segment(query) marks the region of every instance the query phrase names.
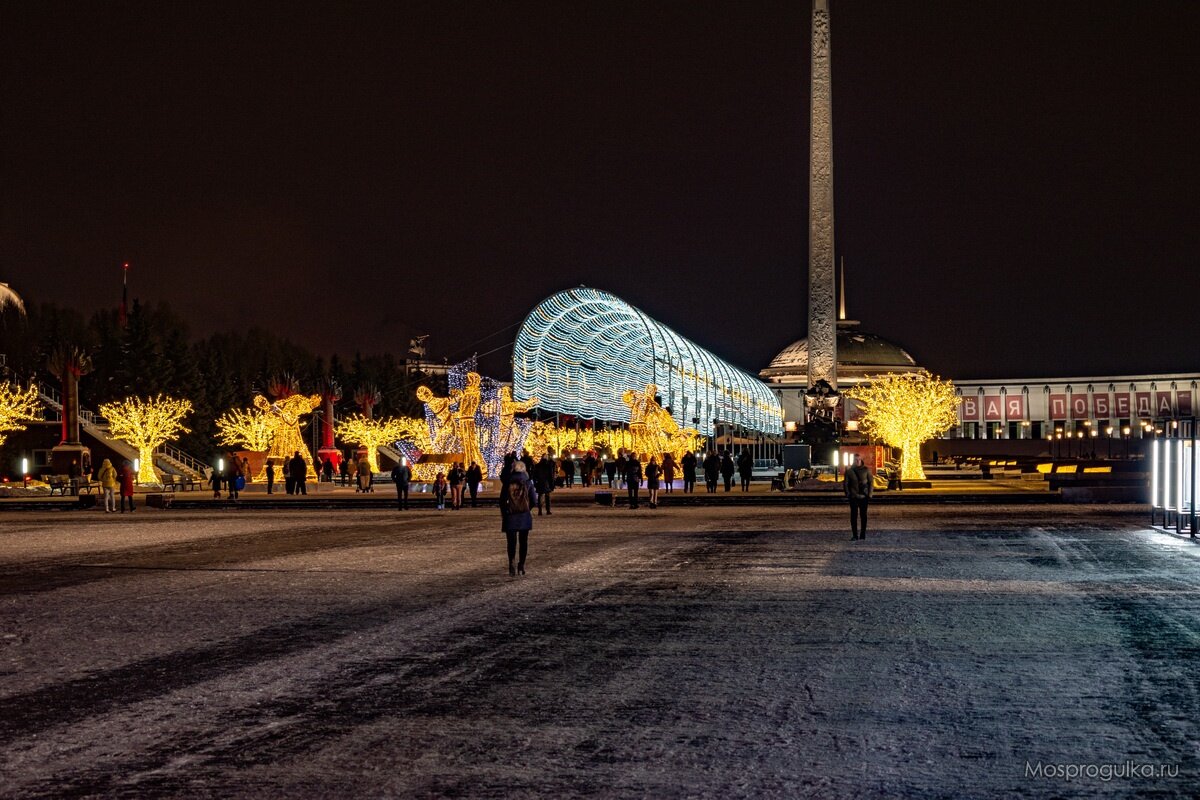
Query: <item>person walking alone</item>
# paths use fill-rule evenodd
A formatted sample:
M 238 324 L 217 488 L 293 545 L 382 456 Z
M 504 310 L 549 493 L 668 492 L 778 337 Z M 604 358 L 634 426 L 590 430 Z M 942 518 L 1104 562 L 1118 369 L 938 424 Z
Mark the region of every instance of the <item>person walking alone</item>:
M 662 464 L 662 473 L 665 490 L 668 493 L 673 492 L 673 482 L 675 478 L 676 468 L 676 463 L 672 453 L 667 453 L 663 455 Z
M 706 483 L 706 489 L 707 493 L 716 493 L 721 463 L 720 459 L 714 451 L 710 450 L 703 463 L 703 467 Z
M 412 476 L 411 470 L 407 465 L 407 459 L 402 458 L 400 463 L 395 466 L 391 472 L 392 479 L 396 487 L 398 504 L 399 510 L 408 510 L 408 503 L 409 489 Z
M 575 461 L 573 457 L 569 455 L 561 459 L 561 463 L 564 476 L 564 486 L 568 488 L 573 488 L 576 471 Z
M 132 464 L 129 460 L 125 460 L 122 465 L 120 477 L 120 505 L 121 513 L 125 513 L 125 506 L 127 500 L 128 502 L 130 514 L 135 511 L 134 500 L 134 492 L 136 473 L 133 468 Z
M 267 494 L 273 494 L 273 489 L 275 481 L 275 468 L 273 459 L 268 459 L 265 468 L 266 486 Z
M 748 450 L 743 448 L 737 460 L 737 468 L 740 479 L 742 492 L 748 492 L 753 472 L 753 460 Z
M 472 461 L 466 473 L 467 488 L 469 492 L 471 501 L 471 508 L 477 508 L 477 496 L 481 482 L 483 481 L 483 473 L 481 467 Z
M 465 474 L 460 462 L 454 462 L 447 476 L 451 494 L 451 506 L 452 510 L 458 510 L 462 507 L 463 485 L 465 478 Z
M 228 498 L 232 500 L 239 500 L 238 478 L 242 476 L 241 465 L 237 457 L 230 455 L 229 469 L 226 476 L 227 492 Z
M 356 473 L 358 481 L 358 491 L 364 493 L 369 493 L 373 491 L 373 475 L 368 457 L 365 452 L 358 460 Z
M 307 495 L 306 483 L 308 464 L 297 449 L 291 461 L 290 469 L 295 486 L 294 492 L 298 494 Z
M 436 508 L 443 511 L 445 507 L 445 499 L 448 488 L 448 483 L 444 473 L 438 471 L 433 486 L 436 502 Z
M 646 486 L 648 493 L 649 505 L 651 509 L 657 508 L 657 503 L 659 488 L 659 482 L 660 468 L 655 457 L 652 456 L 645 469 Z
M 538 494 L 528 474 L 526 465 L 518 460 L 513 463 L 507 482 L 501 487 L 500 502 L 500 509 L 502 517 L 502 530 L 506 536 L 509 576 L 514 577 L 519 574 L 524 576 L 528 549 L 528 536 L 532 526 L 531 508 L 538 502 Z
M 733 460 L 728 451 L 724 451 L 720 465 L 720 470 L 724 483 L 724 488 L 725 492 L 730 492 L 732 488 L 732 479 L 735 472 L 735 466 Z
M 554 460 L 547 451 L 536 465 L 533 479 L 537 493 L 537 498 L 536 502 L 539 516 L 543 514 L 543 504 L 547 515 L 551 515 L 551 495 L 554 490 L 557 468 Z
M 295 494 L 295 481 L 292 475 L 291 468 L 292 460 L 284 456 L 281 469 L 284 480 L 286 494 L 291 495 Z
M 106 513 L 113 513 L 117 511 L 115 492 L 119 486 L 119 481 L 117 471 L 109 459 L 104 458 L 98 473 L 98 477 L 104 496 L 104 507 Z
M 630 508 L 635 509 L 639 508 L 638 496 L 641 480 L 643 476 L 642 467 L 636 453 L 629 453 L 625 465 L 624 477 L 626 482 Z
M 869 470 L 863 462 L 861 456 L 855 455 L 853 465 L 846 472 L 844 479 L 844 489 L 849 502 L 852 532 L 852 540 L 866 539 L 866 535 L 869 501 L 873 494 L 873 480 Z
M 617 459 L 613 459 L 611 460 L 607 460 L 604 464 L 604 470 L 607 478 L 608 486 L 610 490 L 613 488 L 619 466 L 620 466 Z
M 694 492 L 697 472 L 697 458 L 695 454 L 689 450 L 684 455 L 681 460 L 684 485 L 683 491 L 686 493 Z

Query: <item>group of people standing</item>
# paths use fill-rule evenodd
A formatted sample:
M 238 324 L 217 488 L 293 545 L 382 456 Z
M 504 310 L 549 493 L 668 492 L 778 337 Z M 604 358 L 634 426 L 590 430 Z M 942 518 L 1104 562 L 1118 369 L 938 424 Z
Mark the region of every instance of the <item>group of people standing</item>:
M 104 458 L 97 474 L 97 479 L 100 484 L 104 499 L 104 509 L 106 513 L 113 513 L 117 511 L 116 495 L 119 489 L 121 513 L 125 513 L 127 503 L 130 513 L 134 513 L 134 489 L 136 482 L 136 472 L 131 461 L 124 460 L 120 468 L 114 467 L 110 459 Z

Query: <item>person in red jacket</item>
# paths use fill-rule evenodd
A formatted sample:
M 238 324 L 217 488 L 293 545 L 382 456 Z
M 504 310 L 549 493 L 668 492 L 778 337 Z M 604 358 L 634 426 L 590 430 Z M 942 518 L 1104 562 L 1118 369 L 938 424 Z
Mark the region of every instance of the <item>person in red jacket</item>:
M 125 512 L 126 499 L 129 505 L 129 512 L 134 513 L 134 489 L 136 474 L 130 461 L 126 459 L 122 465 L 120 479 L 121 513 Z

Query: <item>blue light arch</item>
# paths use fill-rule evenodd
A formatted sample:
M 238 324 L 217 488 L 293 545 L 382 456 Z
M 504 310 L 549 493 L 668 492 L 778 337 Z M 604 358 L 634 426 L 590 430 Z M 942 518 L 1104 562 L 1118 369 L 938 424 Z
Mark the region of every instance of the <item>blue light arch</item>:
M 702 435 L 713 436 L 715 420 L 772 436 L 782 433 L 782 409 L 776 396 L 757 378 L 734 367 L 614 295 L 584 286 L 555 293 L 532 310 L 518 331 L 513 354 L 513 398 L 520 400 L 538 397 L 540 409 L 608 421 L 626 421 L 629 413 L 620 396 L 626 389 L 642 389 L 648 382 L 658 385 L 663 404 L 682 427 L 697 427 Z

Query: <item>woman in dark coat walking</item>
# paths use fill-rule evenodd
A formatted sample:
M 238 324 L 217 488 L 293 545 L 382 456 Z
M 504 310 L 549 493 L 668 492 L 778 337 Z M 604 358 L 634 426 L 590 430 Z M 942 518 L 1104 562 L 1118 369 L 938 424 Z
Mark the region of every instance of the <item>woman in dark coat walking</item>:
M 689 450 L 681 459 L 685 494 L 694 491 L 697 472 L 697 456 Z
M 720 469 L 721 475 L 724 481 L 724 486 L 725 492 L 730 492 L 732 487 L 732 479 L 735 472 L 735 465 L 728 451 L 724 452 L 721 460 Z
M 665 485 L 665 491 L 670 494 L 673 490 L 673 482 L 675 478 L 676 464 L 674 457 L 672 453 L 664 453 L 661 466 L 663 481 Z
M 748 493 L 753 473 L 753 460 L 748 450 L 743 448 L 738 458 L 737 463 L 738 473 L 740 478 L 741 490 Z
M 660 475 L 660 468 L 655 457 L 652 456 L 645 469 L 646 486 L 648 491 L 649 505 L 651 509 L 657 508 L 657 502 L 659 489 Z
M 509 576 L 524 575 L 528 546 L 528 535 L 532 525 L 531 509 L 537 502 L 537 492 L 530 478 L 525 464 L 517 459 L 512 466 L 512 470 L 507 482 L 501 487 L 500 502 L 500 509 L 502 516 L 502 529 L 506 535 L 509 570 Z M 514 567 L 514 560 L 518 555 L 519 543 L 519 560 Z

